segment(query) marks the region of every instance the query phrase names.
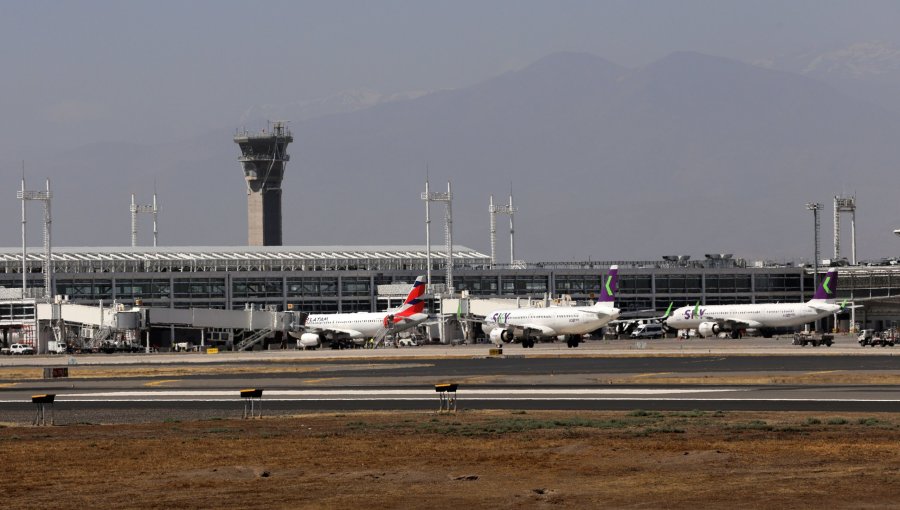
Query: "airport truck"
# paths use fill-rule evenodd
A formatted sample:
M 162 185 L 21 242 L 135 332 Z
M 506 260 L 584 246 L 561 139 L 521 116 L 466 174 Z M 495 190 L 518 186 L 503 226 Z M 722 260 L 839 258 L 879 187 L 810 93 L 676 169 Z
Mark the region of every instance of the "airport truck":
M 67 351 L 67 344 L 63 341 L 52 340 L 48 342 L 48 354 L 65 354 Z
M 861 347 L 870 346 L 893 347 L 896 341 L 898 340 L 894 331 L 871 332 L 871 330 L 864 330 L 857 339 Z M 864 333 L 869 332 L 868 335 Z
M 804 347 L 808 345 L 815 347 L 822 345 L 829 347 L 833 344 L 834 335 L 830 334 L 818 334 L 810 332 L 799 332 L 794 334 L 792 344 Z

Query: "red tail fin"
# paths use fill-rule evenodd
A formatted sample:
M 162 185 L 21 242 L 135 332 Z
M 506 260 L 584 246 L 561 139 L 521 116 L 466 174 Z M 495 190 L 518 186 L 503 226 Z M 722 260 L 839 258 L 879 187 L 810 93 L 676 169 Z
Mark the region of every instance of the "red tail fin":
M 419 276 L 416 280 L 406 299 L 395 315 L 398 316 L 408 316 L 414 314 L 422 313 L 424 311 L 425 303 L 423 297 L 426 290 L 426 285 L 425 276 Z

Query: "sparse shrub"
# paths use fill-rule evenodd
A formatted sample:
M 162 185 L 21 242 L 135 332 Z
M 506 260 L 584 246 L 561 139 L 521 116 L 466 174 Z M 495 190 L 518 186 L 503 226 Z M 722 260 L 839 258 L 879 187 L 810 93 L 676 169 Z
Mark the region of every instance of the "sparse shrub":
M 671 426 L 665 426 L 661 427 L 651 427 L 643 429 L 643 435 L 648 435 L 658 433 L 676 434 L 680 434 L 685 433 L 685 430 L 681 429 Z

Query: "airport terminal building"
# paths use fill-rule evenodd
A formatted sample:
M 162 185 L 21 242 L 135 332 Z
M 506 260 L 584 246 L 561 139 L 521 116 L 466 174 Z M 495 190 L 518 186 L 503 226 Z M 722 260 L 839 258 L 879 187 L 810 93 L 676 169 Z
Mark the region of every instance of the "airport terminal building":
M 395 296 L 379 294 L 379 289 L 395 283 L 409 283 L 428 269 L 426 246 L 336 246 L 312 247 L 258 246 L 250 247 L 181 247 L 53 248 L 52 294 L 66 296 L 74 303 L 94 304 L 101 301 L 177 309 L 204 308 L 240 310 L 248 308 L 293 309 L 311 313 L 327 313 L 384 310 Z M 569 295 L 580 302 L 590 300 L 611 264 L 620 267 L 618 306 L 625 311 L 664 310 L 669 305 L 806 301 L 815 291 L 811 268 L 750 264 L 740 259 L 711 255 L 699 261 L 675 256 L 653 261 L 532 262 L 522 266 L 491 265 L 489 256 L 465 246 L 454 246 L 453 289 L 475 298 L 506 298 Z M 855 310 L 855 320 L 863 327 L 888 328 L 900 317 L 900 268 L 893 266 L 841 267 L 838 296 L 863 306 Z M 20 249 L 0 248 L 0 287 L 14 289 L 22 287 L 22 254 Z M 30 249 L 26 265 L 26 284 L 36 296 L 43 291 L 43 252 Z M 433 290 L 446 293 L 445 251 L 433 249 L 431 262 Z M 849 315 L 838 325 L 849 327 Z

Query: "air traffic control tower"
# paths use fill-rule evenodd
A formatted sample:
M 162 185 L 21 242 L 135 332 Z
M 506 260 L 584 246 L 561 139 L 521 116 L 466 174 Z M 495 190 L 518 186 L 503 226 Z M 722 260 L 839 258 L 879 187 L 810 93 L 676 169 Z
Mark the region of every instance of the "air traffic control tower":
M 290 159 L 286 151 L 287 145 L 293 141 L 291 133 L 284 123 L 279 121 L 272 124 L 270 129 L 257 133 L 240 132 L 234 138 L 234 142 L 238 144 L 242 154 L 238 159 L 242 165 L 247 185 L 248 209 L 248 245 L 253 246 L 282 246 L 282 228 L 281 185 L 286 164 Z

